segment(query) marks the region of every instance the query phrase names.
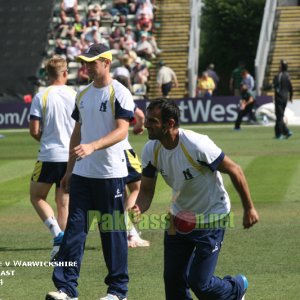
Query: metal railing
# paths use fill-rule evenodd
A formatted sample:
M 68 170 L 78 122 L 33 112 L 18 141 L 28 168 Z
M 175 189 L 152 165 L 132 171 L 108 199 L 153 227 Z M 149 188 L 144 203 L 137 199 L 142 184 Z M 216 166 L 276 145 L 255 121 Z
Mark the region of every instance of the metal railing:
M 277 4 L 278 0 L 267 0 L 265 5 L 263 18 L 258 46 L 255 61 L 255 65 L 256 87 L 256 95 L 260 95 L 263 88 L 263 83 L 266 69 L 267 65 L 268 54 L 270 50 L 270 47 L 275 17 Z
M 200 42 L 200 17 L 201 13 L 202 1 L 200 0 L 190 0 L 190 14 L 191 18 L 190 29 L 189 52 L 188 65 L 188 88 L 190 97 L 195 97 L 196 93 L 198 73 L 199 56 Z

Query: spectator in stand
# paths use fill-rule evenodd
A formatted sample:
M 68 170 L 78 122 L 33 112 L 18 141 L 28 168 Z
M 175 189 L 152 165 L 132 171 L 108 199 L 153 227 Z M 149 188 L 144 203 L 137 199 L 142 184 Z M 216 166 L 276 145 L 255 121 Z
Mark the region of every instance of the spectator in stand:
M 125 65 L 123 57 L 121 57 L 120 59 L 119 57 L 120 65 L 120 66 L 115 69 L 113 73 L 113 78 L 121 82 L 118 78 L 125 78 L 127 83 L 125 86 L 131 91 L 132 91 L 131 80 L 131 73 L 129 68 Z
M 149 72 L 147 66 L 143 63 L 141 58 L 139 57 L 137 57 L 134 68 L 133 68 L 131 76 L 133 83 L 146 84 L 148 80 L 149 74 Z
M 141 57 L 146 59 L 147 60 L 151 60 L 151 58 L 155 58 L 155 56 L 152 45 L 150 44 L 148 40 L 148 36 L 147 32 L 143 32 L 141 35 L 141 39 L 140 40 L 137 44 L 136 51 L 138 56 L 142 56 Z
M 84 45 L 89 46 L 95 43 L 99 43 L 101 39 L 101 35 L 99 31 L 97 26 L 91 26 L 93 27 L 88 27 L 86 31 L 82 34 L 81 38 L 83 46 Z
M 112 7 L 111 12 L 112 16 L 121 15 L 127 16 L 129 12 L 129 9 L 128 0 L 114 0 L 113 3 L 113 9 Z
M 218 75 L 215 71 L 214 68 L 215 68 L 214 64 L 210 63 L 212 64 L 209 64 L 206 71 L 209 77 L 211 77 L 213 79 L 215 86 L 214 92 L 215 90 L 216 92 L 217 86 L 218 84 L 220 80 L 219 81 L 219 77 Z
M 122 44 L 123 44 L 124 38 L 123 28 L 116 26 L 113 30 L 110 36 L 109 37 L 109 44 L 111 49 L 115 49 L 119 50 L 120 49 Z
M 139 33 L 141 37 L 144 33 L 145 36 L 147 36 L 147 40 L 150 44 L 152 47 L 152 52 L 156 55 L 154 56 L 159 55 L 160 55 L 162 51 L 158 48 L 157 43 L 155 37 L 151 32 L 141 31 Z M 152 58 L 154 58 L 153 56 Z
M 157 81 L 158 87 L 161 91 L 163 97 L 167 97 L 173 86 L 178 87 L 178 83 L 176 74 L 175 73 L 171 68 L 166 66 L 163 60 L 158 63 L 159 65 L 159 70 L 157 76 Z
M 136 13 L 136 19 L 140 19 L 142 16 L 143 15 L 145 16 L 152 21 L 153 19 L 153 10 L 151 6 L 146 2 L 142 2 L 138 7 Z
M 131 35 L 124 34 L 124 38 L 121 45 L 121 49 L 126 50 L 131 50 L 136 49 L 137 44 L 135 40 L 134 41 Z
M 240 86 L 243 78 L 242 75 L 243 70 L 244 72 L 245 66 L 244 62 L 240 61 L 238 67 L 233 70 L 231 74 L 231 76 L 229 84 L 229 88 L 231 92 L 232 92 L 234 96 L 239 96 L 241 95 L 240 90 Z
M 125 49 L 124 48 L 125 54 L 123 54 L 122 59 L 124 66 L 131 72 L 135 65 L 135 62 L 137 58 L 136 52 L 131 50 L 129 51 Z
M 61 6 L 61 11 L 60 15 L 62 23 L 65 24 L 67 23 L 67 16 L 74 14 L 75 19 L 76 23 L 80 21 L 80 17 L 78 13 L 78 1 L 76 0 L 62 0 L 61 3 L 60 8 Z
M 132 26 L 131 25 L 127 25 L 129 26 L 126 26 L 125 31 L 125 35 L 131 36 L 131 37 L 135 42 L 136 40 L 136 35 L 134 31 Z
M 86 22 L 82 20 L 78 22 L 74 22 L 71 29 L 71 38 L 75 38 L 80 39 L 81 36 L 84 32 L 86 28 Z
M 67 55 L 67 48 L 66 46 L 60 38 L 58 39 L 56 39 L 56 41 L 55 54 L 59 55 L 65 59 L 66 59 Z
M 132 50 L 136 48 L 137 44 L 135 37 L 135 33 L 133 31 L 131 26 L 129 24 L 125 29 L 125 31 L 124 38 L 122 42 L 121 47 L 124 50 Z
M 246 84 L 246 85 L 248 89 L 248 91 L 254 92 L 255 84 L 255 82 L 253 76 L 248 72 L 249 71 L 245 69 L 245 70 L 242 71 L 242 83 Z
M 80 85 L 87 85 L 89 83 L 90 79 L 88 72 L 87 65 L 87 64 L 83 62 L 82 61 L 81 66 L 78 70 L 77 77 L 77 84 Z
M 75 38 L 74 37 L 71 41 L 71 45 L 67 47 L 67 60 L 70 61 L 74 61 L 76 57 L 80 55 L 82 51 L 82 46 L 79 40 Z
M 152 20 L 144 14 L 142 12 L 139 18 L 136 18 L 136 27 L 138 31 L 145 31 L 147 32 L 152 30 Z
M 88 11 L 87 15 L 87 19 L 88 21 L 92 20 L 92 21 L 96 20 L 100 22 L 101 20 L 101 18 L 103 14 L 101 8 L 102 7 L 98 4 L 93 4 L 95 5 L 90 5 Z
M 211 97 L 215 88 L 215 86 L 214 82 L 212 78 L 208 76 L 208 74 L 206 71 L 202 73 L 202 75 L 198 80 L 198 96 L 201 97 Z
M 130 10 L 128 3 L 128 0 L 114 0 L 113 3 L 113 7 L 110 12 L 111 14 L 114 18 L 114 23 L 124 26 L 126 25 L 126 19 L 128 14 Z

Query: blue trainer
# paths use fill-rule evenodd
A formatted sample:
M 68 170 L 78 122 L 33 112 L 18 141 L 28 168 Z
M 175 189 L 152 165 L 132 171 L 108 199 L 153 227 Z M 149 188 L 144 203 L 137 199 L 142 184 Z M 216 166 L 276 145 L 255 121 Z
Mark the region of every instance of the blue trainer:
M 248 288 L 248 281 L 246 277 L 244 275 L 240 274 L 241 275 L 237 275 L 236 278 L 238 281 L 243 283 L 244 287 L 243 295 L 241 299 L 241 300 L 245 300 L 245 295 Z
M 61 244 L 64 234 L 64 233 L 62 230 L 58 235 L 58 236 L 53 239 L 53 246 L 59 246 Z
M 293 135 L 293 133 L 294 132 L 290 131 L 286 134 L 286 137 L 287 139 Z
M 50 254 L 50 261 L 53 261 L 55 258 L 60 248 L 60 246 L 62 242 L 64 234 L 63 230 L 62 232 L 59 233 L 58 236 L 53 239 L 53 248 Z

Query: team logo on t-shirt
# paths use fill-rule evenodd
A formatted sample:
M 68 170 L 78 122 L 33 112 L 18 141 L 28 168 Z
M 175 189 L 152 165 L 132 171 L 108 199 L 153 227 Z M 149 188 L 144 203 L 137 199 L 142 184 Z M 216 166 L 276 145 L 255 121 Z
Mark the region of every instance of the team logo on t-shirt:
M 107 110 L 107 102 L 109 101 L 103 101 L 105 102 L 101 102 L 100 108 L 99 111 L 106 112 Z
M 190 171 L 188 167 L 187 169 L 182 171 L 186 181 L 187 180 L 193 179 L 193 176 Z

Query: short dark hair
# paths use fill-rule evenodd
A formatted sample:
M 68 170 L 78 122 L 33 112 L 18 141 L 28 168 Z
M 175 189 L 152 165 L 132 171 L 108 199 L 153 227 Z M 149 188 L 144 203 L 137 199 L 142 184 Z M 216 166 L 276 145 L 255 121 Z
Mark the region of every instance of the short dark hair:
M 163 124 L 167 123 L 170 119 L 174 119 L 175 123 L 175 127 L 179 127 L 180 112 L 179 108 L 175 102 L 171 100 L 159 99 L 151 101 L 147 108 L 147 111 L 152 110 L 155 108 L 159 108 L 161 111 L 161 116 Z
M 284 72 L 288 70 L 288 65 L 286 61 L 285 60 L 281 60 L 280 63 L 280 67 L 282 72 Z

